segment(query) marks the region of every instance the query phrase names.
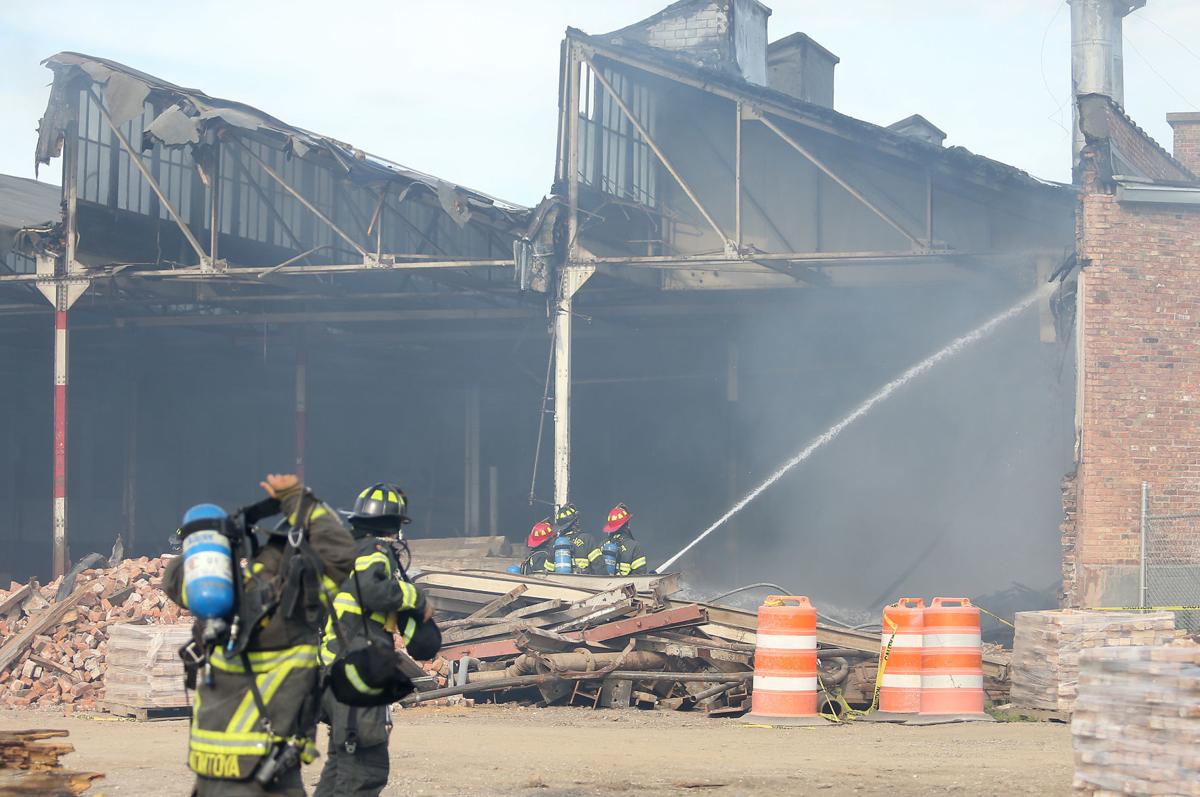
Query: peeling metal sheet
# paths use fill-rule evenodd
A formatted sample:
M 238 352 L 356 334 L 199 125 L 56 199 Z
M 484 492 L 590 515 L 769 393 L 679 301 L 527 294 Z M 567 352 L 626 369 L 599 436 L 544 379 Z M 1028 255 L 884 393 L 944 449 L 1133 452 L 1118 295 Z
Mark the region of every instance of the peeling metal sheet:
M 465 226 L 470 221 L 471 211 L 467 203 L 467 196 L 453 186 L 443 181 L 439 181 L 436 190 L 439 201 L 445 211 L 460 227 Z
M 179 105 L 170 107 L 153 120 L 145 131 L 166 146 L 178 146 L 186 144 L 194 144 L 200 142 L 200 134 L 197 119 L 188 116 Z
M 58 186 L 41 183 L 37 181 L 8 175 L 0 175 L 0 257 L 10 250 L 19 231 L 29 228 L 42 228 L 50 226 L 61 221 L 61 190 Z
M 144 108 L 144 103 L 150 92 L 150 87 L 138 79 L 120 73 L 112 72 L 108 78 L 104 88 L 104 100 L 115 125 L 122 125 L 140 116 Z

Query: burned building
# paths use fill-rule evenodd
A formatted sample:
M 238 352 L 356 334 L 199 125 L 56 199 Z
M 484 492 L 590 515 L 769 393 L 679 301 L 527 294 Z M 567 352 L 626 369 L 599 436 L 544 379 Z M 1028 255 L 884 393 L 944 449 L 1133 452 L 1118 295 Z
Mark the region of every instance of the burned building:
M 413 496 L 416 534 L 507 533 L 515 539 L 553 506 L 572 499 L 595 524 L 617 500 L 629 503 L 646 547 L 663 559 L 853 405 L 909 366 L 1027 294 L 1061 268 L 1073 249 L 1074 191 L 944 142 L 953 136 L 918 114 L 884 127 L 835 110 L 835 55 L 802 33 L 770 40 L 770 9 L 754 0 L 683 0 L 642 21 L 603 36 L 569 29 L 562 44 L 557 147 L 549 197 L 527 209 L 392 163 L 239 103 L 213 98 L 103 59 L 64 52 L 48 61 L 55 78 L 36 156 L 44 163 L 62 154 L 63 216 L 58 228 L 24 248 L 34 272 L 0 274 L 13 391 L 27 411 L 6 426 L 13 468 L 48 476 L 0 498 L 11 513 L 0 533 L 24 546 L 14 571 L 43 569 L 57 538 L 56 566 L 123 533 L 131 551 L 158 550 L 182 507 L 197 500 L 247 501 L 260 473 L 293 461 L 330 501 L 347 502 L 357 487 L 384 478 L 399 480 Z M 760 576 L 865 606 L 894 581 L 966 592 L 1005 585 L 1016 575 L 1049 583 L 1058 571 L 1058 477 L 1069 467 L 1074 390 L 1064 328 L 1046 302 L 962 360 L 913 386 L 762 498 L 686 564 L 701 583 L 727 584 Z M 62 450 L 50 447 L 52 363 L 64 387 L 70 351 L 70 412 L 62 389 Z M 52 457 L 62 456 L 70 511 L 52 524 Z M 37 287 L 53 295 L 63 333 L 52 346 L 47 308 L 31 306 Z

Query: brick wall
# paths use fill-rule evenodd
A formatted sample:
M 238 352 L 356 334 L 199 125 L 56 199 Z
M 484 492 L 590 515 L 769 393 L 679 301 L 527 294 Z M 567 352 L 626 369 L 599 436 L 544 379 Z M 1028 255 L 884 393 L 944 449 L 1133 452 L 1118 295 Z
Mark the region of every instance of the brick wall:
M 1174 134 L 1174 157 L 1181 162 L 1196 175 L 1200 176 L 1200 113 L 1196 112 L 1168 114 L 1167 121 L 1172 127 Z
M 1062 608 L 1073 608 L 1077 606 L 1078 588 L 1077 514 L 1078 500 L 1077 474 L 1073 471 L 1062 480 L 1061 487 L 1064 518 L 1060 526 L 1062 546 L 1062 578 L 1063 582 L 1061 600 Z
M 1119 204 L 1111 188 L 1099 182 L 1094 159 L 1085 169 L 1077 222 L 1078 253 L 1083 267 L 1079 291 L 1079 371 L 1083 384 L 1079 420 L 1081 433 L 1073 548 L 1077 580 L 1066 602 L 1093 605 L 1128 600 L 1129 573 L 1136 580 L 1139 545 L 1141 481 L 1148 481 L 1155 496 L 1155 513 L 1200 510 L 1200 210 L 1181 206 Z
M 680 50 L 722 46 L 727 40 L 729 29 L 729 0 L 711 0 L 711 2 L 700 4 L 686 13 L 666 17 L 647 28 L 647 44 L 663 49 Z

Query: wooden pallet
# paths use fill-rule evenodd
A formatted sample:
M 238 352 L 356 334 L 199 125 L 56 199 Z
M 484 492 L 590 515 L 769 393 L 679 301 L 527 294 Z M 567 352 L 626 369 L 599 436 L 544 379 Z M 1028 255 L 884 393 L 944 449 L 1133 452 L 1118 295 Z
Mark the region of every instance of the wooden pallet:
M 98 704 L 100 709 L 115 716 L 126 717 L 142 721 L 149 721 L 179 719 L 188 719 L 191 715 L 191 706 L 133 706 L 107 701 L 102 701 Z

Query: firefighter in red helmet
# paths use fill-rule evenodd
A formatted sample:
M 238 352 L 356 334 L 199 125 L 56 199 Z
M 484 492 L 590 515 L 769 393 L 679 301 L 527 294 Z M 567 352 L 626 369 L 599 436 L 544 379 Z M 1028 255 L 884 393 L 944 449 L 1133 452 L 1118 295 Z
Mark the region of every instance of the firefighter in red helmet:
M 550 519 L 546 518 L 540 521 L 533 526 L 527 540 L 527 546 L 531 551 L 520 567 L 519 573 L 524 574 L 539 573 L 544 571 L 547 561 L 553 566 L 553 554 L 552 545 L 548 544 L 555 536 Z
M 592 560 L 602 564 L 602 569 L 612 575 L 623 576 L 649 574 L 649 570 L 645 553 L 633 535 L 631 528 L 631 512 L 624 503 L 619 503 L 608 512 L 606 524 L 603 529 L 607 539 L 590 555 Z

